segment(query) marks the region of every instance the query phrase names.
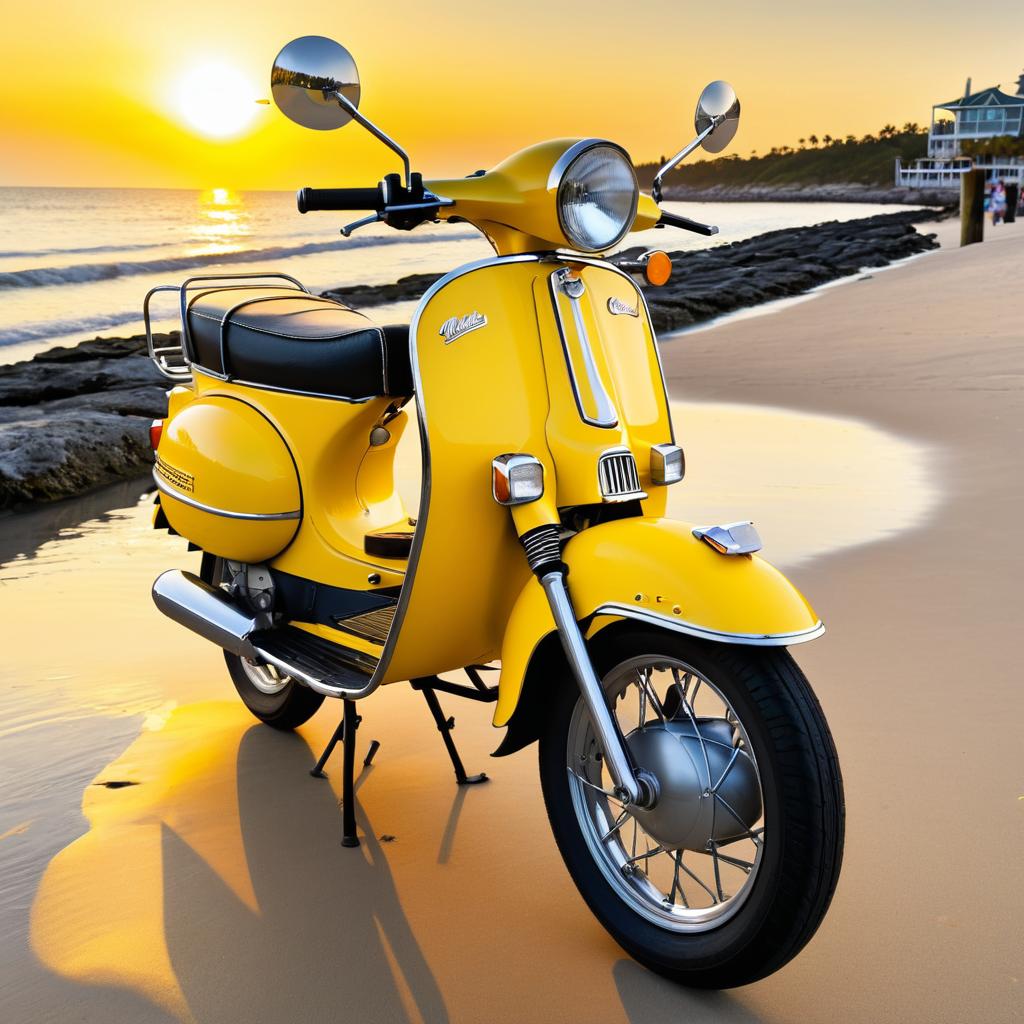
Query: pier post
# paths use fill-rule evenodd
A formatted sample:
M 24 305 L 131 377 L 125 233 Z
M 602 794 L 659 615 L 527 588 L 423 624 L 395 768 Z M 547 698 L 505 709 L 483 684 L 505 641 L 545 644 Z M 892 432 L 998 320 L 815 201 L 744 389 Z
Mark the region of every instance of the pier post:
M 1011 223 L 1015 222 L 1017 209 L 1020 197 L 1020 184 L 1016 182 L 1010 182 L 1006 184 L 1006 194 L 1007 204 L 1005 218 L 1005 223 Z
M 961 177 L 960 209 L 961 213 L 961 236 L 960 245 L 964 246 L 983 241 L 984 233 L 984 211 L 985 171 L 981 169 L 972 169 L 964 172 Z

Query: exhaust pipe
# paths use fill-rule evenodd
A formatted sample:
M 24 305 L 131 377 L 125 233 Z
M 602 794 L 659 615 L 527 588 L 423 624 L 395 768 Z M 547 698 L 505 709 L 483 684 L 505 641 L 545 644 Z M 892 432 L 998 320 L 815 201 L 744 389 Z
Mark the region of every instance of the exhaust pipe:
M 153 584 L 152 597 L 158 609 L 174 621 L 231 653 L 255 660 L 258 655 L 247 637 L 257 629 L 256 619 L 239 610 L 224 591 L 212 587 L 191 573 L 179 570 L 169 570 L 160 575 Z

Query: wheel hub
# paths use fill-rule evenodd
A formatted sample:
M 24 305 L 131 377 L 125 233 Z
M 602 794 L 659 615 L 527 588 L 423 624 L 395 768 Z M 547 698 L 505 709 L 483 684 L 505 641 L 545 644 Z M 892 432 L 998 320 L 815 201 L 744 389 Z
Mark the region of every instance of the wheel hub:
M 761 814 L 761 801 L 756 769 L 746 751 L 733 745 L 734 728 L 724 718 L 677 721 L 671 720 L 641 727 L 625 738 L 638 769 L 652 773 L 658 784 L 658 801 L 651 809 L 631 808 L 631 812 L 646 832 L 666 849 L 706 851 L 711 842 L 719 842 L 742 835 L 751 830 Z

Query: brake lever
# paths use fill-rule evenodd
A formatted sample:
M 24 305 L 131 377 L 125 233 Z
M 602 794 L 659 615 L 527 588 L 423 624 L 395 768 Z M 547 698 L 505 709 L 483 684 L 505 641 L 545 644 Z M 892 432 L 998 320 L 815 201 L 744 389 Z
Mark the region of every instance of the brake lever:
M 374 215 L 363 218 L 340 229 L 340 233 L 347 238 L 356 230 L 373 223 L 386 220 L 389 214 L 411 211 L 440 208 L 456 205 L 454 200 L 435 197 L 432 200 L 413 204 L 399 204 L 386 206 Z
M 383 211 L 376 214 L 360 219 L 345 226 L 340 229 L 341 235 L 347 238 L 356 230 L 367 225 L 383 220 L 385 215 Z

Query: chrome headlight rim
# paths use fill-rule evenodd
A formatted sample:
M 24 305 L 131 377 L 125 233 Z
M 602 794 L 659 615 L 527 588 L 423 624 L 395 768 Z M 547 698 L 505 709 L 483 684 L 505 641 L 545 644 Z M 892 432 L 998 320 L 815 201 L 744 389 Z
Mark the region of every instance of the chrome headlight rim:
M 618 244 L 629 232 L 636 217 L 639 200 L 639 187 L 634 166 L 630 156 L 624 147 L 605 139 L 591 138 L 579 141 L 568 148 L 555 163 L 549 175 L 548 190 L 554 192 L 556 211 L 561 232 L 569 247 L 576 251 L 592 254 L 604 252 Z M 581 245 L 579 239 L 573 237 L 566 226 L 561 199 L 562 188 L 572 167 L 578 159 L 595 148 L 606 148 L 614 151 L 622 157 L 632 179 L 632 195 L 629 212 L 619 233 L 610 241 L 598 247 Z

